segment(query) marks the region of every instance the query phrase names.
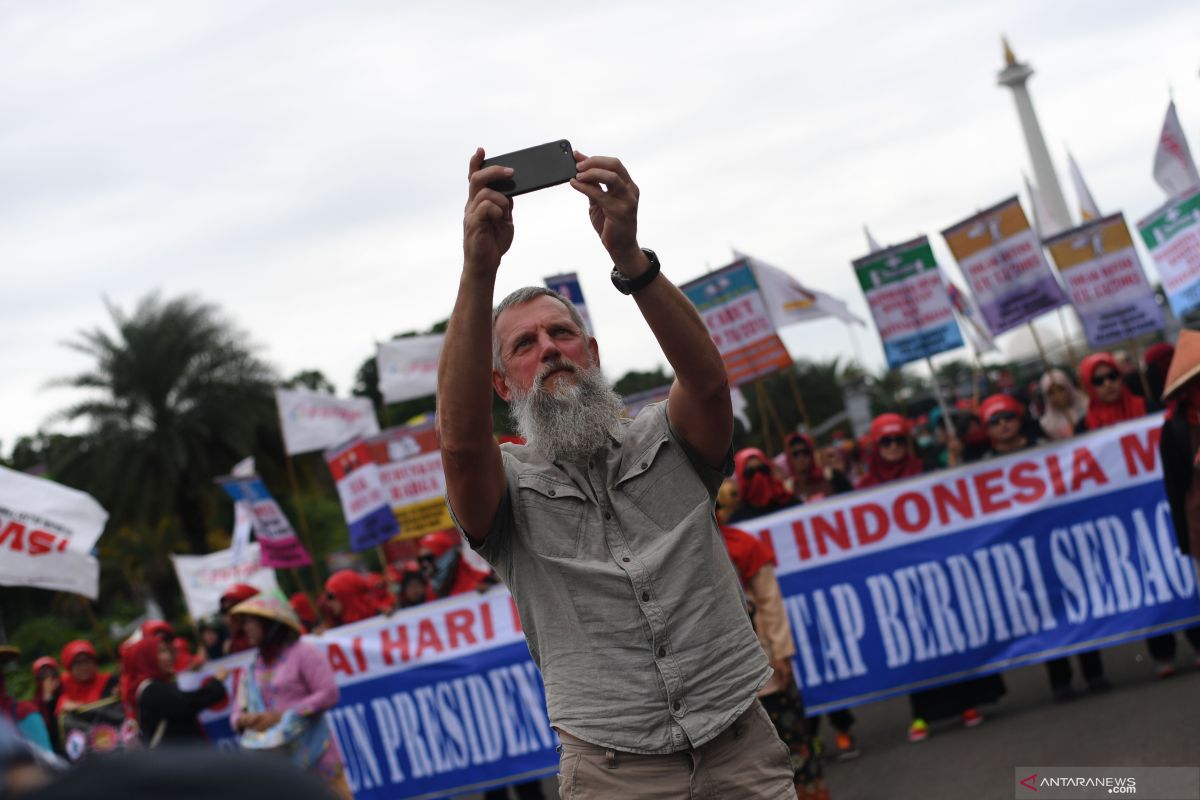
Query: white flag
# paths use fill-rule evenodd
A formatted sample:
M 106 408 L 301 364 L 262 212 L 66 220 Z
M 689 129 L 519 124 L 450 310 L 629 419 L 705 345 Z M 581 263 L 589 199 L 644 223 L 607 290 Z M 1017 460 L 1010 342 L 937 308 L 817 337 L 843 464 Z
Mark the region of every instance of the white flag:
M 1172 99 L 1169 104 L 1155 156 L 1153 170 L 1155 180 L 1171 199 L 1187 193 L 1200 185 L 1200 179 Z
M 796 323 L 831 317 L 847 323 L 855 323 L 865 327 L 865 322 L 853 314 L 844 302 L 822 292 L 804 287 L 791 275 L 783 270 L 734 250 L 735 257 L 746 261 L 751 268 L 757 281 L 766 310 L 776 329 Z
M 395 339 L 378 345 L 377 364 L 380 391 L 385 401 L 391 403 L 427 396 L 435 393 L 438 364 L 444 339 L 443 333 Z
M 188 611 L 194 621 L 219 613 L 220 596 L 235 584 L 247 584 L 266 592 L 279 591 L 274 570 L 262 565 L 260 545 L 255 543 L 248 546 L 242 558 L 237 558 L 231 549 L 218 551 L 202 556 L 187 556 L 171 555 L 171 559 L 181 586 Z
M 82 492 L 42 478 L 0 467 L 0 584 L 32 587 L 74 593 L 96 600 L 99 592 L 99 563 L 91 552 L 105 525 L 108 514 L 93 497 Z
M 733 387 L 730 391 L 731 402 L 733 415 L 736 419 L 742 422 L 745 430 L 748 431 L 752 428 L 751 421 L 747 413 L 748 406 L 748 402 L 743 393 L 739 387 Z
M 253 513 L 248 503 L 234 503 L 235 516 L 230 548 L 233 553 L 234 561 L 240 563 L 244 558 L 246 546 L 249 544 L 252 527 Z M 257 473 L 254 456 L 249 456 L 234 465 L 231 470 L 230 474 L 237 477 L 252 477 Z
M 1061 221 L 1054 217 L 1043 201 L 1037 188 L 1031 184 L 1027 176 L 1023 175 L 1024 185 L 1029 196 L 1032 210 L 1033 225 L 1039 239 L 1046 239 L 1070 227 L 1069 221 Z
M 343 443 L 356 436 L 371 436 L 380 432 L 373 405 L 369 398 L 338 398 L 333 395 L 301 390 L 276 389 L 276 397 L 286 453 L 292 455 L 323 449 Z
M 1087 186 L 1080 170 L 1072 155 L 1068 151 L 1069 170 L 1077 199 L 1082 222 L 1088 222 L 1100 218 L 1102 215 Z

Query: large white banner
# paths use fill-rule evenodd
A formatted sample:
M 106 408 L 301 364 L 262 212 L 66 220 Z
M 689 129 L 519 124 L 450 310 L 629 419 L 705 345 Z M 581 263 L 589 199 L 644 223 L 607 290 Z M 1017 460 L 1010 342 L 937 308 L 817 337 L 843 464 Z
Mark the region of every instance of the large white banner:
M 825 293 L 802 285 L 794 276 L 780 268 L 734 250 L 735 256 L 746 261 L 750 266 L 761 291 L 767 312 L 777 329 L 793 324 L 827 318 L 835 318 L 847 324 L 855 324 L 866 327 L 866 323 L 850 311 L 844 302 Z
M 99 592 L 99 563 L 91 552 L 105 525 L 108 514 L 92 496 L 47 480 L 0 466 L 0 584 L 31 587 L 75 593 L 96 600 Z
M 380 392 L 387 403 L 394 403 L 435 394 L 438 365 L 444 338 L 443 334 L 401 338 L 378 344 L 377 365 Z
M 242 559 L 236 558 L 232 549 L 218 551 L 202 556 L 170 555 L 192 620 L 196 621 L 219 612 L 220 596 L 235 584 L 248 584 L 265 591 L 279 590 L 274 570 L 262 565 L 261 550 L 259 543 L 246 545 Z
M 286 453 L 290 455 L 325 449 L 345 442 L 357 436 L 372 436 L 380 431 L 371 399 L 358 397 L 344 399 L 328 394 L 299 390 L 276 389 L 276 397 Z

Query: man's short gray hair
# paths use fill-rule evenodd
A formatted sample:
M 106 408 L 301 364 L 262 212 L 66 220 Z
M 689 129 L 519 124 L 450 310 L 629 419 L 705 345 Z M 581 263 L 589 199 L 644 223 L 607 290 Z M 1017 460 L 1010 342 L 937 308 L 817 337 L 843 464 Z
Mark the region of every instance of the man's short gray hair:
M 492 328 L 494 368 L 503 372 L 500 350 L 501 344 L 495 330 L 496 323 L 501 313 L 511 307 L 525 304 L 541 296 L 549 296 L 561 302 L 567 309 L 571 319 L 584 336 L 589 336 L 588 331 L 583 319 L 578 310 L 570 300 L 560 293 L 546 287 L 532 286 L 527 286 L 514 291 L 507 296 L 494 308 L 492 320 Z

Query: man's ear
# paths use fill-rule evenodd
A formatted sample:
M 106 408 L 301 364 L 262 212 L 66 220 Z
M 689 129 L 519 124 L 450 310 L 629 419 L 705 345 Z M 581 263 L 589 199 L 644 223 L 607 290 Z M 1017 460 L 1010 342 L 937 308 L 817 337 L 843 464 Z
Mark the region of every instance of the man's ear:
M 512 393 L 507 386 L 504 373 L 497 369 L 493 369 L 492 374 L 492 383 L 495 390 L 502 400 L 506 402 L 511 402 L 512 397 Z
M 595 336 L 589 337 L 588 346 L 591 356 L 593 365 L 600 367 L 600 361 L 597 341 Z

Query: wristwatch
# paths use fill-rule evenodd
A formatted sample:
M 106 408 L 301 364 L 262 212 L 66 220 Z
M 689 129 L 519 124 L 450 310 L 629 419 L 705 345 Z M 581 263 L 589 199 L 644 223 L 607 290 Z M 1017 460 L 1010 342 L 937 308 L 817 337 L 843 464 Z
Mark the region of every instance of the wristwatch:
M 614 266 L 611 275 L 612 282 L 617 290 L 626 295 L 631 295 L 644 288 L 654 281 L 660 272 L 661 266 L 658 258 L 654 251 L 646 248 L 640 248 L 646 256 L 650 265 L 648 269 L 636 278 L 632 279 L 626 277 Z

